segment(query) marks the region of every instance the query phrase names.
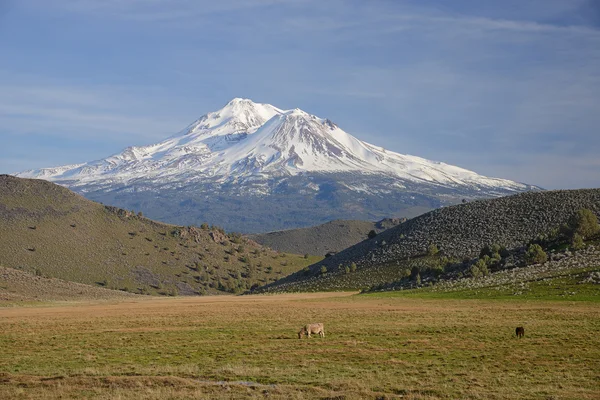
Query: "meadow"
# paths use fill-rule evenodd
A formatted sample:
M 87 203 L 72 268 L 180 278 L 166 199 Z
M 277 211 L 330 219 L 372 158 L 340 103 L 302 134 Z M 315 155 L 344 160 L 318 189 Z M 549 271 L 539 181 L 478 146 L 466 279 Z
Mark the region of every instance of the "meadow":
M 0 308 L 0 399 L 90 398 L 103 399 L 261 398 L 280 399 L 568 399 L 600 399 L 600 305 L 594 301 L 562 301 L 437 298 L 396 293 L 360 295 L 353 293 L 313 293 L 307 294 L 157 298 L 144 297 L 110 302 L 81 302 Z M 326 337 L 299 340 L 296 333 L 302 325 L 311 322 L 325 322 Z M 517 340 L 514 331 L 517 326 L 525 326 L 525 337 Z

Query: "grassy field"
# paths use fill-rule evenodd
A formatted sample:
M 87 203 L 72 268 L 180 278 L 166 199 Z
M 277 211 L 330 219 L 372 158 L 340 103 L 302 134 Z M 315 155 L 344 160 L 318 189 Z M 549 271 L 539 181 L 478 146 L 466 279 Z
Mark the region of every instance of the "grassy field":
M 478 399 L 600 399 L 600 304 L 596 302 L 411 298 L 403 293 L 356 295 L 349 293 L 317 293 L 234 297 L 230 296 L 179 298 L 142 298 L 112 303 L 76 303 L 58 306 L 0 308 L 0 399 L 84 398 L 113 399 L 223 398 L 330 399 L 396 398 L 413 399 L 457 398 Z M 302 324 L 324 321 L 327 337 L 298 340 L 296 333 Z M 525 338 L 517 339 L 514 335 L 515 326 L 525 326 Z

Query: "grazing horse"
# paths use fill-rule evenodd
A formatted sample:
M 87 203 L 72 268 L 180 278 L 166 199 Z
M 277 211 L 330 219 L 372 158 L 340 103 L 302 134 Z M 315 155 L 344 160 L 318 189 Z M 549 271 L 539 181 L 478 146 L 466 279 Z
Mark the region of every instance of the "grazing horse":
M 520 338 L 524 336 L 524 328 L 522 327 L 517 327 L 515 333 L 516 331 L 516 335 L 519 339 Z
M 311 334 L 318 334 L 322 337 L 325 337 L 324 328 L 324 324 L 322 323 L 312 323 L 314 324 L 309 324 L 302 327 L 298 333 L 298 338 L 301 339 L 305 334 L 309 339 L 311 336 Z

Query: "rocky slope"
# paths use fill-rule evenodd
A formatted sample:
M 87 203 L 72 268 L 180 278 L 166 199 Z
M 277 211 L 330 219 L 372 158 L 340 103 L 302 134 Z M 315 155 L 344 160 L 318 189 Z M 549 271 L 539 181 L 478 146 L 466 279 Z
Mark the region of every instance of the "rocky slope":
M 261 234 L 247 235 L 250 239 L 276 250 L 289 253 L 319 255 L 324 256 L 331 253 L 336 253 L 367 239 L 370 231 L 381 232 L 407 220 L 403 218 L 388 218 L 377 222 L 348 220 L 337 220 L 312 227 L 272 232 Z
M 246 99 L 234 99 L 220 110 L 206 114 L 183 131 L 161 142 L 146 146 L 132 147 L 105 159 L 80 164 L 21 172 L 19 177 L 47 179 L 76 190 L 91 199 L 128 208 L 140 209 L 148 216 L 172 223 L 184 224 L 208 222 L 241 232 L 261 232 L 314 225 L 336 219 L 375 220 L 391 216 L 408 216 L 412 207 L 435 208 L 469 198 L 492 197 L 537 189 L 533 186 L 502 179 L 486 177 L 462 168 L 413 156 L 399 154 L 362 141 L 345 132 L 330 120 L 311 115 L 299 109 L 285 110 L 266 104 L 258 104 Z
M 447 207 L 429 212 L 388 230 L 369 240 L 362 242 L 320 262 L 310 267 L 310 271 L 301 271 L 267 286 L 266 290 L 286 290 L 301 286 L 303 281 L 315 279 L 322 267 L 341 274 L 340 267 L 356 264 L 357 273 L 343 279 L 347 288 L 361 288 L 368 284 L 365 277 L 380 274 L 379 281 L 390 279 L 396 269 L 395 277 L 401 276 L 404 268 L 404 261 L 425 255 L 430 245 L 435 245 L 444 255 L 461 259 L 476 257 L 484 245 L 497 244 L 510 249 L 522 246 L 531 240 L 565 223 L 576 210 L 586 207 L 600 216 L 600 189 L 572 190 L 524 193 L 496 199 L 474 201 L 470 203 Z M 385 274 L 378 269 L 385 267 Z
M 207 226 L 199 227 L 169 225 L 153 221 L 133 212 L 92 202 L 58 185 L 42 180 L 23 179 L 0 174 L 0 265 L 50 277 L 138 293 L 179 295 L 212 294 L 245 290 L 254 285 L 264 284 L 301 268 L 311 261 L 302 256 L 281 254 L 240 236 L 226 233 L 220 228 Z

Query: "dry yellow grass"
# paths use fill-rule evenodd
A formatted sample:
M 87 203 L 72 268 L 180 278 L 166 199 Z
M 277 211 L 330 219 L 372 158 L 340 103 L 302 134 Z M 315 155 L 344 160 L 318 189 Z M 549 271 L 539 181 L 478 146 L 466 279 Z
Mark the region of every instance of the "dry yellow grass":
M 530 398 L 551 399 L 595 399 L 600 397 L 600 306 L 591 302 L 540 302 L 415 299 L 397 297 L 353 296 L 349 293 L 318 293 L 268 296 L 138 299 L 112 303 L 81 303 L 57 307 L 0 308 L 0 398 L 31 399 L 65 398 L 130 399 L 228 398 L 276 398 L 285 399 L 328 398 L 351 399 L 374 398 L 432 399 L 443 398 L 498 399 Z M 309 322 L 324 322 L 327 337 L 298 340 L 296 334 L 300 326 Z M 525 339 L 514 338 L 514 327 L 525 326 Z

